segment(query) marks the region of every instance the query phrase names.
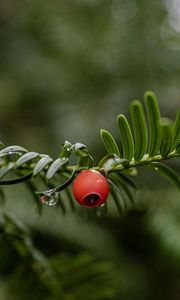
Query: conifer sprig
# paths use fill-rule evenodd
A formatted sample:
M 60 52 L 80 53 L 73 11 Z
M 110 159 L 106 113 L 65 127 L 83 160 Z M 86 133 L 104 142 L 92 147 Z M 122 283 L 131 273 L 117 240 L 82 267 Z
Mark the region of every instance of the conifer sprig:
M 52 203 L 52 197 L 61 198 L 60 192 L 64 189 L 68 188 L 76 174 L 85 169 L 92 169 L 97 170 L 106 175 L 111 186 L 111 194 L 117 207 L 118 211 L 123 211 L 123 206 L 128 208 L 128 203 L 134 204 L 137 187 L 130 177 L 135 174 L 138 166 L 146 166 L 153 170 L 173 183 L 176 188 L 180 191 L 180 175 L 169 166 L 165 165 L 163 161 L 180 158 L 180 107 L 178 110 L 176 118 L 174 122 L 167 118 L 161 117 L 159 106 L 155 96 L 152 92 L 145 92 L 145 111 L 140 100 L 133 100 L 130 105 L 130 123 L 123 114 L 117 115 L 117 124 L 120 135 L 120 139 L 121 143 L 117 142 L 109 131 L 102 129 L 100 130 L 102 140 L 106 149 L 107 153 L 99 162 L 97 166 L 93 166 L 93 158 L 90 154 L 86 145 L 79 143 L 72 144 L 68 140 L 62 145 L 59 156 L 55 159 L 46 154 L 41 154 L 33 151 L 29 151 L 23 147 L 15 145 L 7 147 L 0 141 L 0 186 L 9 185 L 31 180 L 31 190 L 36 187 L 33 182 L 37 177 L 41 178 L 48 189 L 43 192 L 36 192 L 36 200 L 38 195 L 51 198 L 49 203 Z M 53 186 L 53 180 L 58 178 L 62 183 L 58 186 Z M 77 163 L 72 166 L 71 161 L 72 155 L 77 157 Z M 71 204 L 74 203 L 71 194 L 68 189 L 67 195 Z M 117 145 L 122 144 L 122 149 Z M 70 205 L 73 209 L 75 205 Z M 2 189 L 0 195 L 3 195 Z

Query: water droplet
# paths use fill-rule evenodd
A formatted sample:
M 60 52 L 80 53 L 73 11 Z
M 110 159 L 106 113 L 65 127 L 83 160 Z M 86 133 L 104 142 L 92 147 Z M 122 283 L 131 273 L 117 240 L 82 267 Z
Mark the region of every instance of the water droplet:
M 106 215 L 106 204 L 104 203 L 102 204 L 98 207 L 97 214 L 98 217 L 102 217 Z
M 51 190 L 43 193 L 45 194 L 41 196 L 41 202 L 46 205 L 49 206 L 53 206 L 57 204 L 59 200 L 59 192 L 55 192 L 54 190 Z
M 158 167 L 155 167 L 155 170 L 158 171 Z

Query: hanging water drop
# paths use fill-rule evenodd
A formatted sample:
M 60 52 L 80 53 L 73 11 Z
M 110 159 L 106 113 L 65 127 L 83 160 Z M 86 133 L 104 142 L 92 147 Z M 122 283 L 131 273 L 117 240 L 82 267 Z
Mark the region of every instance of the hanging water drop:
M 155 170 L 158 171 L 158 167 L 155 167 Z
M 49 191 L 47 192 L 45 192 L 41 197 L 41 202 L 46 205 L 49 206 L 53 206 L 57 204 L 59 200 L 59 192 Z
M 105 216 L 107 211 L 106 208 L 107 208 L 105 203 L 104 203 L 100 205 L 97 210 L 97 217 L 101 217 Z

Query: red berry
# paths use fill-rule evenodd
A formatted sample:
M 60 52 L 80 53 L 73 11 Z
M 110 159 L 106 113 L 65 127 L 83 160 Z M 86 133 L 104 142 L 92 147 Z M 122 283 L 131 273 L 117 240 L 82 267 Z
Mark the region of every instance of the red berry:
M 73 193 L 75 198 L 79 204 L 88 207 L 96 207 L 103 204 L 106 200 L 108 196 L 109 192 L 109 185 L 106 178 L 100 173 L 94 170 L 83 170 L 76 178 L 74 181 L 73 188 Z

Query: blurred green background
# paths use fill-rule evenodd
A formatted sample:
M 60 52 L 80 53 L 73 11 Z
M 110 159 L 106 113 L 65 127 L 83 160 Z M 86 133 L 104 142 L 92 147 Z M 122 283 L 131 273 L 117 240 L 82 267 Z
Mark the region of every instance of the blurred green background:
M 180 103 L 180 0 L 174 0 L 123 0 L 52 0 L 40 1 L 0 0 L 0 138 L 6 145 L 19 144 L 31 150 L 50 154 L 55 158 L 64 140 L 85 143 L 97 161 L 105 152 L 99 134 L 99 128 L 105 128 L 118 137 L 115 121 L 117 114 L 122 113 L 129 116 L 129 104 L 132 99 L 143 99 L 144 92 L 148 90 L 155 92 L 159 101 L 162 114 L 173 119 Z M 74 213 L 69 212 L 64 216 L 59 208 L 45 208 L 41 217 L 38 214 L 31 194 L 27 192 L 25 185 L 5 188 L 7 199 L 4 209 L 13 213 L 17 219 L 24 221 L 29 228 L 35 245 L 50 261 L 54 259 L 56 268 L 61 268 L 64 261 L 68 260 L 67 274 L 59 278 L 59 285 L 63 287 L 56 295 L 50 292 L 36 275 L 26 267 L 26 262 L 1 239 L 0 258 L 1 266 L 0 287 L 0 296 L 1 300 L 42 299 L 61 299 L 66 300 L 97 299 L 142 300 L 155 299 L 173 300 L 180 299 L 180 207 L 179 196 L 169 184 L 148 171 L 142 170 L 137 179 L 140 189 L 137 206 L 120 218 L 113 212 L 108 217 L 94 218 L 90 213 L 87 217 L 82 208 Z M 76 278 L 77 274 L 81 273 L 81 267 L 71 270 L 71 266 L 78 261 L 83 262 L 83 255 L 89 257 L 86 262 L 85 269 L 92 265 L 92 260 L 94 267 L 93 276 Z M 178 160 L 172 164 L 179 171 L 180 164 Z M 102 269 L 103 275 L 98 273 Z

